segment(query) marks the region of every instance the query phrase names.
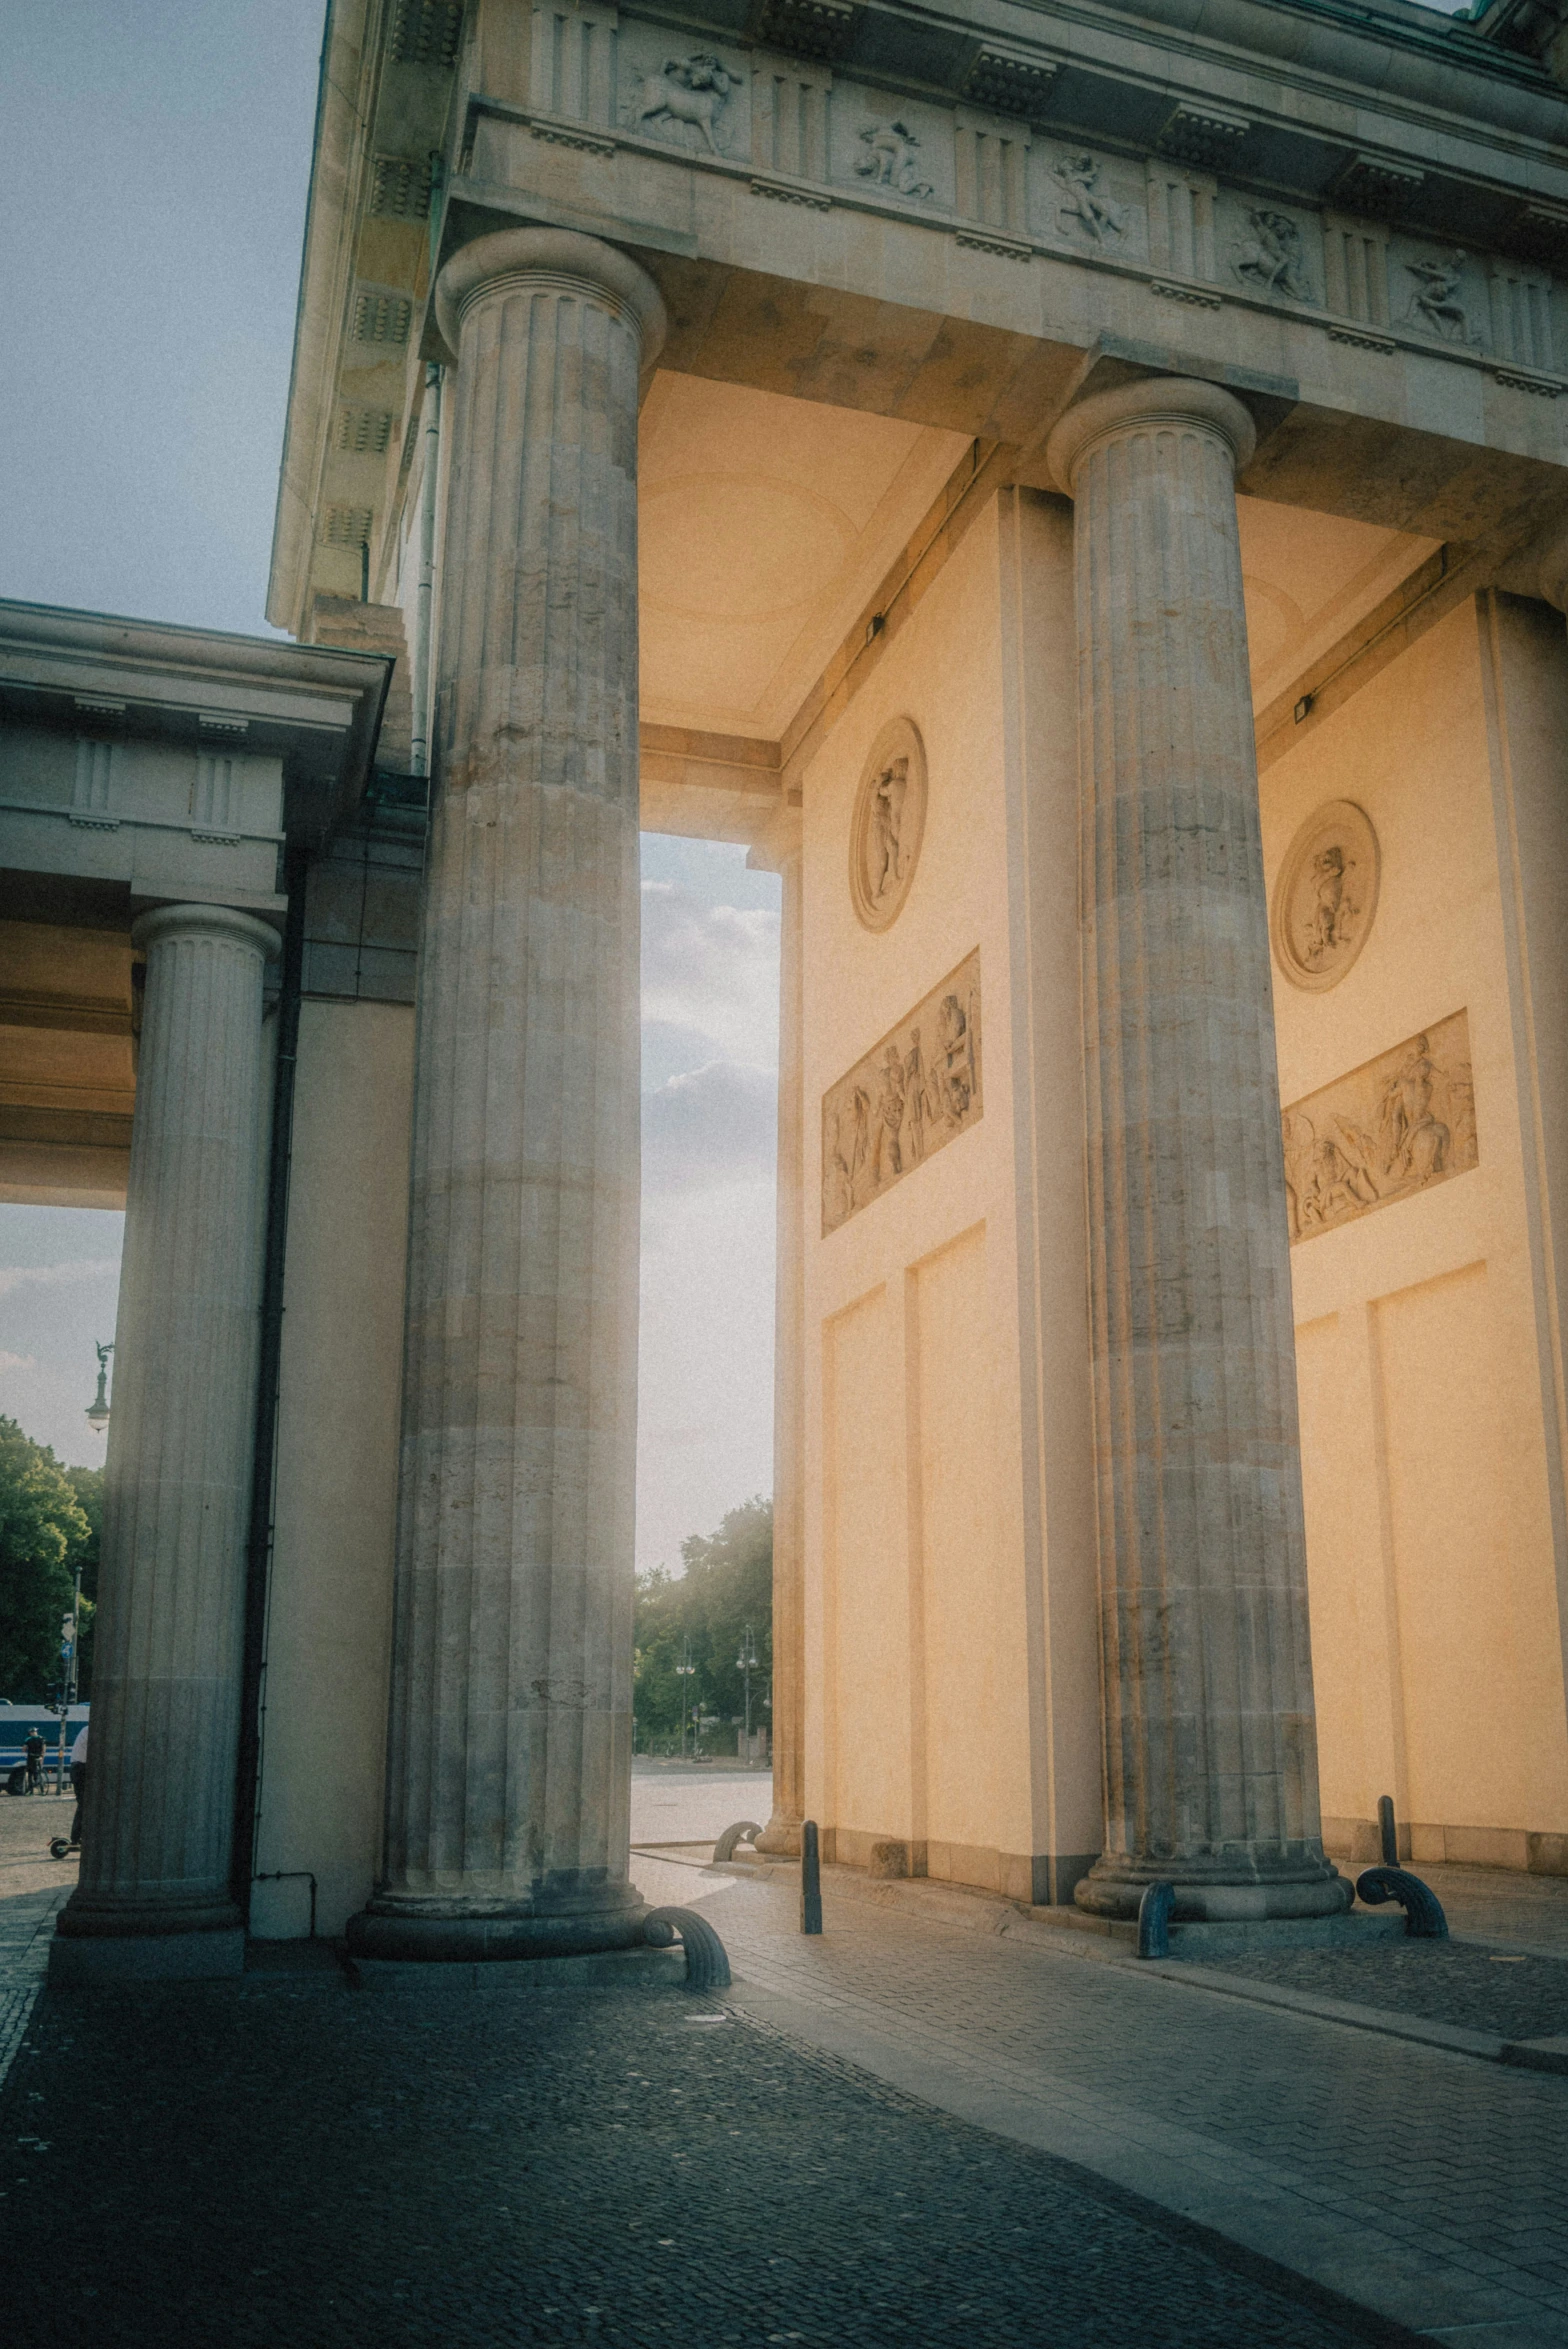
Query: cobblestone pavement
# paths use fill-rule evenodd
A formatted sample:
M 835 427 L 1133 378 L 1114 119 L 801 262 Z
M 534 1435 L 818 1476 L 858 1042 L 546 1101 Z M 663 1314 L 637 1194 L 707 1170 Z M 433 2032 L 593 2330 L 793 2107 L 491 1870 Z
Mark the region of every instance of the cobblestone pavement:
M 296 2340 L 656 2341 L 689 2331 L 714 2340 L 870 2343 L 1016 2337 L 1027 2343 L 1259 2343 L 1423 2336 L 1465 2349 L 1543 2349 L 1568 2342 L 1568 2084 L 1227 1997 L 1132 1960 L 1117 1946 L 933 1886 L 887 1886 L 828 1870 L 824 1937 L 802 1939 L 790 1871 L 716 1872 L 694 1848 L 683 1866 L 639 1854 L 636 1873 L 649 1899 L 701 1905 L 731 1947 L 730 2025 L 688 2023 L 680 1994 L 446 1994 L 440 2002 L 353 1994 L 321 1953 L 289 1946 L 242 1985 L 195 1985 L 92 1998 L 44 1994 L 0 2112 L 0 2245 L 26 2243 L 25 2275 L 2 2302 L 20 2321 L 128 2344 L 177 2327 L 197 2342 Z M 53 1805 L 0 1803 L 0 2016 L 6 1959 L 37 1976 L 53 1911 L 76 1873 L 42 1858 Z M 665 1768 L 633 1780 L 634 1835 L 676 1846 L 769 1809 L 766 1774 Z M 1439 1887 L 1460 1930 L 1514 1905 L 1527 1948 L 1562 1947 L 1557 1886 L 1481 1884 Z M 66 2157 L 77 2176 L 69 2243 L 61 2197 L 28 2191 Z M 1489 1954 L 1463 1945 L 1426 1955 L 1467 1983 Z M 1498 1998 L 1525 1999 L 1528 1967 L 1498 1967 Z M 1392 2321 L 1376 2331 L 1314 2286 Z
M 1399 1940 L 1364 1950 L 1273 1950 L 1219 1960 L 1230 1977 L 1275 1984 L 1308 1994 L 1387 2008 L 1516 2041 L 1568 2033 L 1568 1958 L 1494 1951 L 1462 1941 Z
M 952 2113 L 1064 2156 L 1460 2349 L 1541 2349 L 1568 2339 L 1568 2080 L 1522 2073 L 1223 1996 L 1138 1963 L 1093 1936 L 977 1931 L 947 1917 L 955 1897 L 943 1891 L 923 1917 L 916 1887 L 889 1887 L 895 1902 L 846 1872 L 825 1872 L 827 1931 L 819 1941 L 797 1934 L 795 1888 L 782 1873 L 746 1879 L 654 1862 L 638 1870 L 650 1898 L 698 1900 L 732 1951 L 737 1999 L 749 2011 Z
M 0 2239 L 21 2248 L 3 2294 L 9 2333 L 108 2344 L 289 2344 L 780 2343 L 881 2345 L 1011 2340 L 1066 2349 L 1234 2349 L 1245 2342 L 1309 2349 L 1410 2340 L 1053 2158 L 932 2111 L 703 1998 L 637 1990 L 357 1995 L 334 1973 L 278 1973 L 232 1985 L 146 1986 L 133 1995 L 44 1992 L 0 2110 Z
M 0 1798 L 0 2083 L 13 2058 L 46 1968 L 54 1915 L 76 1882 L 76 1862 L 55 1862 L 47 1852 L 51 1835 L 67 1832 L 74 1805 L 68 1796 L 63 1802 L 51 1797 Z

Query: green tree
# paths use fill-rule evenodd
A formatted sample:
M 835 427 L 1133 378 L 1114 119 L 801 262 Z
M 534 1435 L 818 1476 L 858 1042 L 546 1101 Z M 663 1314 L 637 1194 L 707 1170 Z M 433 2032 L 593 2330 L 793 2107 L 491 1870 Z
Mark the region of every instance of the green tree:
M 72 1480 L 76 1473 L 88 1478 L 100 1472 L 66 1470 L 49 1449 L 32 1441 L 14 1421 L 0 1416 L 0 1695 L 14 1702 L 41 1703 L 59 1678 L 59 1636 L 61 1621 L 71 1608 L 76 1560 L 96 1551 L 95 1528 Z
M 763 1702 L 772 1681 L 772 1501 L 758 1496 L 729 1511 L 712 1536 L 690 1536 L 682 1544 L 683 1573 L 677 1576 L 661 1566 L 638 1576 L 635 1641 L 635 1712 L 640 1747 L 673 1746 L 680 1734 L 683 1698 L 679 1665 L 688 1653 L 693 1667 L 685 1694 L 688 1707 L 714 1713 L 724 1725 L 722 1744 L 733 1747 L 732 1721 L 743 1712 L 743 1675 L 737 1663 L 744 1634 L 749 1626 L 759 1661 L 751 1676 L 753 1728 L 768 1718 Z

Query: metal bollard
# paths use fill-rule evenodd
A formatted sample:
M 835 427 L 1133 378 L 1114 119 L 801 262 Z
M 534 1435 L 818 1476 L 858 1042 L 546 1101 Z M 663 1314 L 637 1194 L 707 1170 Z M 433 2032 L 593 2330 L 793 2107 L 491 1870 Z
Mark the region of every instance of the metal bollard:
M 1383 1866 L 1397 1869 L 1399 1865 L 1398 1837 L 1393 1797 L 1384 1794 L 1378 1798 L 1378 1822 Z
M 801 1894 L 801 1929 L 802 1934 L 819 1935 L 823 1932 L 822 1916 L 818 1827 L 816 1821 L 806 1820 L 802 1827 Z

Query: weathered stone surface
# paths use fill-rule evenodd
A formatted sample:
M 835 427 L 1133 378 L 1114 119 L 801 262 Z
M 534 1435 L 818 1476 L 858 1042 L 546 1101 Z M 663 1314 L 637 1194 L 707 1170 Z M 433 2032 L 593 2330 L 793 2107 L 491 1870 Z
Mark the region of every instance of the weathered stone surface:
M 84 1853 L 79 1886 L 58 1925 L 64 1937 L 160 1936 L 184 1943 L 187 1962 L 154 1969 L 201 1974 L 215 1969 L 206 1941 L 225 1937 L 236 1964 L 239 1917 L 229 1892 L 241 1654 L 245 1540 L 256 1374 L 263 1178 L 262 979 L 277 933 L 253 917 L 220 907 L 179 905 L 144 915 L 133 933 L 148 958 L 133 1133 L 106 1492 Z
M 566 232 L 514 231 L 479 240 L 450 263 L 437 294 L 444 330 L 458 352 L 437 731 L 438 763 L 419 987 L 408 1301 L 384 1872 L 369 1908 L 349 1926 L 358 1954 L 463 1960 L 580 1952 L 632 1942 L 643 1906 L 627 1879 L 638 1224 L 636 419 L 639 364 L 662 336 L 662 304 L 643 272 L 609 247 Z
M 755 1844 L 760 1852 L 789 1856 L 798 1855 L 805 1812 L 805 1622 L 804 1300 L 803 895 L 801 825 L 788 813 L 777 827 L 771 855 L 754 851 L 754 861 L 776 863 L 782 879 L 776 1229 L 772 1680 L 772 1813 Z
M 1075 1896 L 1091 1912 L 1130 1915 L 1147 1881 L 1174 1880 L 1180 1916 L 1232 1918 L 1332 1913 L 1350 1898 L 1321 1851 L 1283 1169 L 1244 609 L 1232 481 L 1254 440 L 1248 412 L 1217 386 L 1173 378 L 1106 393 L 1069 412 L 1051 439 L 1051 465 L 1075 499 L 1082 825 L 1081 900 L 1090 1216 L 1091 1341 L 1100 1526 L 1107 1847 Z

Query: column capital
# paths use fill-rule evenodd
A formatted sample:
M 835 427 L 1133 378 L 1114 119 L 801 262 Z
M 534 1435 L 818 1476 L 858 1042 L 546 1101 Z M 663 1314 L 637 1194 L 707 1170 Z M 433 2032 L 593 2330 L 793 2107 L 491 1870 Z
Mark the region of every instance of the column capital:
M 1088 447 L 1116 434 L 1162 424 L 1183 425 L 1208 432 L 1226 443 L 1237 471 L 1249 461 L 1257 442 L 1253 419 L 1242 403 L 1219 385 L 1199 379 L 1161 376 L 1146 379 L 1092 395 L 1066 410 L 1047 440 L 1047 460 L 1053 477 L 1067 495 L 1073 495 L 1077 468 Z
M 522 228 L 483 235 L 464 246 L 443 266 L 435 290 L 435 309 L 441 334 L 454 354 L 458 351 L 463 317 L 472 301 L 501 282 L 540 283 L 585 294 L 619 312 L 638 331 L 645 366 L 657 356 L 667 334 L 667 312 L 658 288 L 646 271 L 619 249 L 593 236 L 554 228 Z
M 251 914 L 220 904 L 191 903 L 160 906 L 139 916 L 131 927 L 132 943 L 144 949 L 173 935 L 207 934 L 258 947 L 264 959 L 270 959 L 280 952 L 281 939 L 275 927 Z

